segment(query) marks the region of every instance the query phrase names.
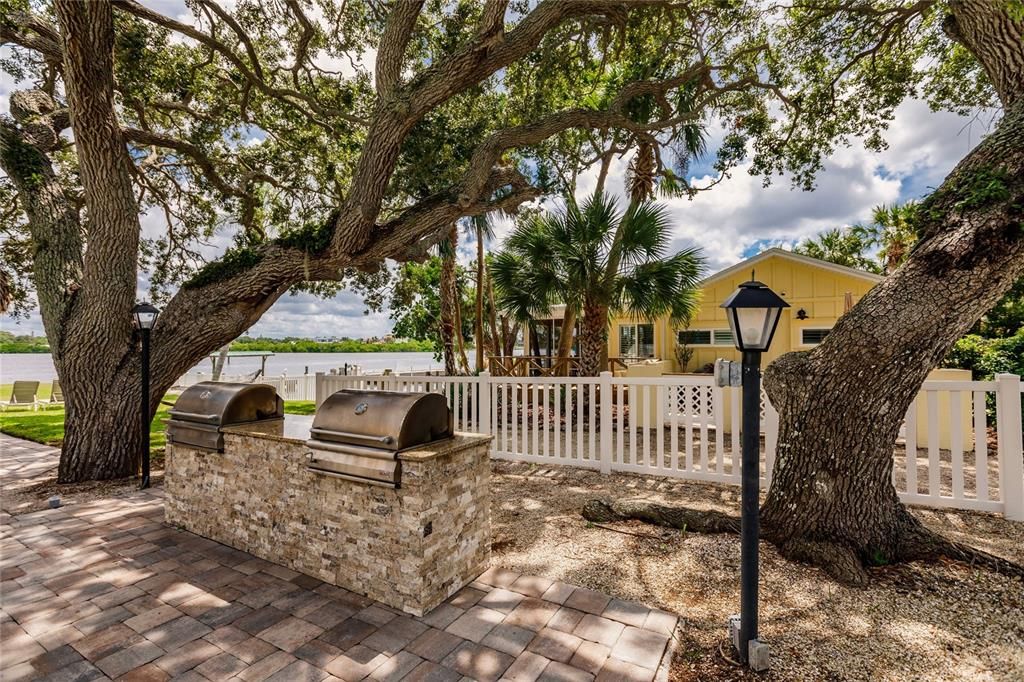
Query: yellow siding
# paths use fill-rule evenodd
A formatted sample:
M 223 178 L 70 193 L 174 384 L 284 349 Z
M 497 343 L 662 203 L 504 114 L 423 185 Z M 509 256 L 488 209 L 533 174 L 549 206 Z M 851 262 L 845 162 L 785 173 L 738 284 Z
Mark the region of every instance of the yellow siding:
M 783 311 L 772 347 L 764 359 L 764 364 L 789 351 L 809 349 L 814 346 L 801 344 L 803 329 L 829 329 L 845 310 L 845 296 L 848 291 L 854 304 L 876 283 L 870 279 L 844 273 L 779 255 L 771 255 L 754 265 L 756 279 L 764 283 L 785 299 L 791 307 Z M 693 329 L 729 329 L 725 313 L 719 306 L 740 284 L 750 279 L 751 270 L 741 270 L 729 277 L 713 280 L 702 292 L 702 303 L 689 327 Z M 693 345 L 694 355 L 686 369 L 691 372 L 719 358 L 739 360 L 739 353 L 730 345 Z M 655 321 L 655 355 L 675 363 L 676 330 L 666 317 Z M 615 319 L 610 330 L 609 354 L 614 357 L 619 355 L 619 325 L 629 323 L 629 318 Z M 801 308 L 807 313 L 807 319 L 799 320 L 796 315 Z

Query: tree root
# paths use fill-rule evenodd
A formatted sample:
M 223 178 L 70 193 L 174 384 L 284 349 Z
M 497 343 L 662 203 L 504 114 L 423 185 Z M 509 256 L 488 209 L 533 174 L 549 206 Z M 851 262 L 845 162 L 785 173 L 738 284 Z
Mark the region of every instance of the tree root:
M 838 582 L 848 586 L 866 587 L 870 579 L 869 574 L 857 552 L 837 542 L 826 542 L 795 538 L 779 543 L 774 543 L 784 557 L 790 560 L 816 566 Z
M 1024 579 L 1024 565 L 968 545 L 950 540 L 921 526 L 902 539 L 899 560 L 903 561 L 930 560 L 945 558 L 966 563 L 973 567 L 979 566 L 1000 574 Z
M 740 533 L 740 521 L 738 517 L 717 511 L 698 510 L 677 506 L 668 506 L 640 500 L 626 500 L 590 499 L 582 507 L 582 516 L 589 521 L 599 523 L 639 520 L 650 524 L 703 533 Z M 842 542 L 789 537 L 774 537 L 770 528 L 766 528 L 763 537 L 774 544 L 785 558 L 819 567 L 838 582 L 851 586 L 866 587 L 871 578 L 866 566 L 873 560 L 863 552 Z M 905 562 L 946 558 L 985 568 L 1000 574 L 1024 578 L 1024 567 L 1020 564 L 973 547 L 947 539 L 929 530 L 915 520 L 900 535 L 899 549 L 894 556 L 885 558 L 891 562 Z
M 582 510 L 583 517 L 589 521 L 599 523 L 614 522 L 634 519 L 657 525 L 704 533 L 738 533 L 740 528 L 739 518 L 722 512 L 695 510 L 682 507 L 670 507 L 642 501 L 599 500 L 593 499 L 586 502 Z

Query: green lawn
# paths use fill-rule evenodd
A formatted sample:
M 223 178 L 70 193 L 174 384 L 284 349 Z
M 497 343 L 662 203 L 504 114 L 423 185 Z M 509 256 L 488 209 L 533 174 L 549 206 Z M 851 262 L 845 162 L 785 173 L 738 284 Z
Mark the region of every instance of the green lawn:
M 48 445 L 59 446 L 62 442 L 64 430 L 64 408 L 50 408 L 52 409 L 34 411 L 28 410 L 9 410 L 0 414 L 0 432 Z M 170 418 L 167 408 L 161 408 L 156 414 L 151 425 L 151 451 L 161 451 L 165 446 L 164 421 Z
M 303 415 L 311 415 L 315 413 L 316 407 L 314 401 L 285 401 L 285 411 L 288 414 Z
M 33 411 L 29 408 L 11 408 L 0 414 L 0 432 L 48 445 L 59 446 L 63 438 L 64 424 L 64 409 L 55 407 Z M 151 423 L 151 451 L 155 453 L 163 450 L 165 445 L 164 422 L 170 417 L 167 406 L 161 406 Z M 291 414 L 309 415 L 315 413 L 315 403 L 311 401 L 289 401 L 285 403 L 285 412 Z

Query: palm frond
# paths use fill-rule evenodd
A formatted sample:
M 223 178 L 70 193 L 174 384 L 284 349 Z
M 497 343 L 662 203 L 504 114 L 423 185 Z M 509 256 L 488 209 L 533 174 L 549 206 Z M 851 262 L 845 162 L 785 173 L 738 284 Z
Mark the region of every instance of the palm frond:
M 671 222 L 666 205 L 650 202 L 644 202 L 640 204 L 633 204 L 623 217 L 619 227 L 620 234 L 619 245 L 621 260 L 624 265 L 631 266 L 662 257 L 667 249 L 671 238 L 670 228 Z

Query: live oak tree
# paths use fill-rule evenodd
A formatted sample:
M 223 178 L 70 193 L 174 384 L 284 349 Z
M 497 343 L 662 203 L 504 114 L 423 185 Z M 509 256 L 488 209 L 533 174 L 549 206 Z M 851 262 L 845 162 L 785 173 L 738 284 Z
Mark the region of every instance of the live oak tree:
M 796 4 L 780 27 L 779 39 L 786 40 L 796 73 L 809 80 L 797 106 L 818 111 L 820 133 L 826 135 L 837 116 L 882 115 L 908 94 L 922 93 L 936 105 L 965 111 L 978 106 L 999 107 L 1002 116 L 994 128 L 960 163 L 916 211 L 918 241 L 905 261 L 839 320 L 824 342 L 811 351 L 786 354 L 765 369 L 765 388 L 781 419 L 773 480 L 762 508 L 763 534 L 788 557 L 816 563 L 841 580 L 862 585 L 869 579 L 865 566 L 945 555 L 1024 575 L 1021 566 L 941 538 L 924 527 L 899 500 L 891 481 L 894 443 L 907 408 L 928 374 L 963 334 L 1024 274 L 1024 9 L 1019 1 L 973 0 L 870 3 L 815 0 Z M 642 505 L 610 505 L 594 502 L 585 511 L 593 519 L 636 517 L 672 523 L 685 519 L 691 529 L 730 530 L 720 519 Z
M 244 332 L 283 294 L 298 287 L 324 292 L 335 282 L 380 269 L 385 260 L 421 259 L 457 219 L 516 207 L 542 193 L 542 165 L 535 161 L 547 139 L 572 132 L 622 130 L 651 142 L 713 110 L 730 119 L 729 130 L 768 120 L 769 101 L 779 93 L 763 68 L 764 28 L 757 8 L 745 5 L 600 0 L 528 2 L 325 2 L 242 0 L 231 10 L 212 0 L 195 0 L 190 21 L 164 15 L 133 0 L 36 2 L 4 0 L 0 38 L 14 53 L 2 65 L 20 84 L 0 125 L 0 163 L 5 173 L 4 245 L 21 246 L 17 283 L 32 286 L 67 400 L 65 435 L 58 480 L 122 477 L 136 472 L 139 363 L 129 315 L 141 276 L 165 308 L 153 332 L 151 405 L 194 363 Z M 572 54 L 589 67 L 563 99 L 532 98 L 529 71 L 544 63 L 569 67 Z M 650 69 L 620 73 L 621 47 L 634 36 L 665 49 L 651 52 Z M 637 114 L 637 102 L 649 102 L 646 116 Z M 232 240 L 226 252 L 209 242 Z

